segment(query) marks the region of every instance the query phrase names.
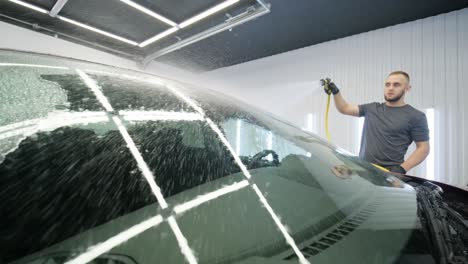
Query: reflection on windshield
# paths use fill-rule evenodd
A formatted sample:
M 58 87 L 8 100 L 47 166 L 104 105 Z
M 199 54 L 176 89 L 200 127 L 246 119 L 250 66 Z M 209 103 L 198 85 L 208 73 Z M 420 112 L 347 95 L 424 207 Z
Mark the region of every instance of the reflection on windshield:
M 238 262 L 254 258 L 280 261 L 294 258 L 305 264 L 313 257 L 319 264 L 329 258 L 345 258 L 346 254 L 334 254 L 352 247 L 356 261 L 383 255 L 391 264 L 407 240 L 416 221 L 414 194 L 403 186 L 399 181 L 352 157 L 342 154 L 318 138 L 253 109 L 201 92 L 196 95 L 170 80 L 165 83 L 148 76 L 126 78 L 124 74 L 117 76 L 71 68 L 66 73 L 23 69 L 34 81 L 47 84 L 48 92 L 59 94 L 60 102 L 38 101 L 33 98 L 26 99 L 35 104 L 45 104 L 39 114 L 22 114 L 16 119 L 13 105 L 2 115 L 8 116 L 0 129 L 0 150 L 4 158 L 0 162 L 2 214 L 7 223 L 0 228 L 0 260 L 8 262 L 20 259 L 25 262 L 58 252 L 69 252 L 64 258 L 74 264 L 96 260 L 104 253 L 129 255 L 139 263 L 152 262 L 156 259 L 164 263 L 188 262 L 193 263 Z M 383 222 L 381 208 L 387 208 L 392 197 L 389 193 L 397 194 L 405 203 L 401 213 L 403 221 Z M 355 242 L 363 239 L 374 240 L 376 229 L 386 233 L 382 242 L 364 245 Z M 9 95 L 24 88 L 26 93 L 31 90 L 29 82 L 15 87 L 8 83 L 4 92 Z M 0 73 L 12 80 L 11 74 L 21 70 L 15 69 Z M 30 111 L 26 105 L 22 111 Z

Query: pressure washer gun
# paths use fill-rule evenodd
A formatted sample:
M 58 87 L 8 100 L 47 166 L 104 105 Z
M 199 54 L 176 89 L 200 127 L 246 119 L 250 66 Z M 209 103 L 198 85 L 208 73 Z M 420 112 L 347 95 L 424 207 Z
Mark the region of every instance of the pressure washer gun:
M 339 91 L 338 87 L 332 82 L 330 78 L 320 79 L 321 84 L 324 88 L 325 93 L 329 95 L 332 95 L 330 94 L 336 95 Z

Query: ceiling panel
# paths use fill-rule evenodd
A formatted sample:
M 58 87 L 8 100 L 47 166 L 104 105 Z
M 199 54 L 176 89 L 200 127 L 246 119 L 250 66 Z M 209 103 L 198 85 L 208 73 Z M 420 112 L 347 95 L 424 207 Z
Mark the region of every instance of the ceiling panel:
M 74 39 L 64 38 L 78 43 L 121 55 L 119 52 L 127 53 L 130 57 L 141 57 L 143 51 L 139 48 L 128 44 L 96 33 L 64 22 L 56 18 L 52 18 L 46 14 L 39 13 L 25 8 L 21 6 L 8 4 L 8 1 L 0 1 L 0 12 L 3 16 L 2 19 L 8 22 L 44 33 L 53 35 L 55 35 L 40 28 L 43 27 L 60 34 L 62 33 L 74 37 Z M 4 15 L 16 19 L 13 20 L 5 18 Z M 86 40 L 86 43 L 82 42 L 76 39 Z M 108 50 L 100 47 L 107 47 L 112 50 Z M 62 38 L 61 34 L 57 36 Z
M 419 19 L 453 11 L 468 7 L 468 0 L 392 0 L 264 0 L 271 4 L 271 13 L 265 15 L 233 29 L 210 37 L 158 58 L 158 61 L 191 70 L 210 70 L 233 65 L 324 42 Z M 63 33 L 73 37 L 72 41 L 124 56 L 139 59 L 177 42 L 188 38 L 213 26 L 218 25 L 226 20 L 226 13 L 234 15 L 245 11 L 247 6 L 254 4 L 256 0 L 243 0 L 239 3 L 191 26 L 178 31 L 163 39 L 144 48 L 136 47 L 63 22 L 57 19 L 28 9 L 5 0 L 0 0 L 0 20 L 52 35 L 40 27 L 46 27 L 52 31 Z M 60 14 L 129 39 L 140 42 L 154 36 L 169 26 L 124 4 L 118 0 L 69 0 Z M 151 10 L 179 23 L 226 0 L 132 0 Z M 50 10 L 56 0 L 22 0 Z
M 57 1 L 58 0 L 29 0 L 27 2 L 32 4 L 43 8 L 47 10 L 51 10 Z
M 223 2 L 223 0 L 156 0 L 135 0 L 134 2 L 138 3 L 143 6 L 161 14 L 174 21 L 177 23 L 183 22 L 183 21 L 216 5 Z
M 268 0 L 272 7 L 271 13 L 256 20 L 216 35 L 157 59 L 158 61 L 188 70 L 207 71 L 238 64 L 313 45 L 370 31 L 416 20 L 461 9 L 468 8 L 468 0 L 414 0 L 410 1 L 400 0 L 358 0 L 354 1 L 344 0 L 296 0 L 292 1 L 278 0 Z
M 117 0 L 69 0 L 60 13 L 61 15 L 115 34 L 137 42 L 141 42 L 152 37 L 157 34 L 169 28 L 170 26 Z
M 119 41 L 65 22 L 53 17 L 34 11 L 22 6 L 6 1 L 0 1 L 0 13 L 24 22 L 36 25 L 32 28 L 44 33 L 44 27 L 56 33 L 62 33 L 83 40 L 97 48 L 105 47 L 109 50 L 127 53 L 130 57 L 141 58 L 178 42 L 224 22 L 227 18 L 226 12 L 233 16 L 246 11 L 247 7 L 256 4 L 255 0 L 240 0 L 239 2 L 223 11 L 219 12 L 178 31 L 154 43 L 142 48 Z M 59 15 L 131 40 L 140 43 L 171 27 L 170 26 L 117 0 L 102 0 L 98 1 L 88 0 L 69 0 L 61 11 Z M 217 4 L 210 2 L 211 6 L 203 9 L 206 10 Z M 13 21 L 16 25 L 29 26 L 24 24 Z M 157 12 L 159 10 L 149 9 Z

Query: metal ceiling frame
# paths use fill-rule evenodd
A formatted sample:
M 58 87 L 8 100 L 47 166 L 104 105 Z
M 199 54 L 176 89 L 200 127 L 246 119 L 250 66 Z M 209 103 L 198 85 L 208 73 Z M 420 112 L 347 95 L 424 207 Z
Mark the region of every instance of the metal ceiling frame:
M 57 1 L 49 13 L 50 16 L 52 17 L 56 17 L 59 12 L 60 12 L 67 2 L 69 0 L 57 0 Z
M 226 0 L 221 3 L 198 14 L 164 31 L 159 33 L 151 38 L 139 43 L 100 29 L 63 16 L 58 15 L 69 0 L 58 0 L 54 5 L 50 11 L 28 3 L 23 0 L 7 0 L 13 3 L 23 6 L 66 22 L 125 43 L 142 48 L 172 34 L 180 29 L 198 22 L 207 17 L 239 2 L 241 0 Z M 266 4 L 263 0 L 254 0 L 262 7 L 258 9 L 251 5 L 245 12 L 234 17 L 230 17 L 221 24 L 204 31 L 177 43 L 155 52 L 145 57 L 140 63 L 143 68 L 147 66 L 151 61 L 166 54 L 184 47 L 234 27 L 245 23 L 251 20 L 270 12 L 270 4 Z M 176 23 L 130 0 L 119 0 L 124 3 L 158 20 L 170 25 Z M 194 19 L 193 23 L 186 23 Z M 208 12 L 208 15 L 202 16 Z M 213 10 L 212 14 L 209 10 Z
M 166 37 L 179 30 L 192 25 L 218 12 L 239 2 L 241 0 L 224 0 L 223 2 L 189 18 L 170 28 L 140 43 L 138 47 L 144 47 L 155 42 L 160 40 Z M 124 0 L 129 1 L 131 0 Z
M 256 0 L 256 2 L 260 4 L 261 8 L 257 9 L 253 7 L 248 8 L 245 12 L 234 17 L 228 18 L 224 23 L 204 31 L 191 37 L 186 39 L 167 47 L 157 51 L 152 54 L 147 56 L 141 61 L 140 65 L 143 69 L 147 67 L 151 61 L 164 55 L 182 48 L 217 34 L 233 28 L 270 12 L 271 11 L 270 4 L 266 4 L 261 0 Z
M 169 19 L 162 16 L 130 0 L 120 0 L 121 2 L 126 4 L 140 11 L 141 12 L 151 16 L 159 21 L 172 25 L 177 29 L 169 32 L 170 29 L 164 32 L 159 33 L 155 36 L 140 43 L 136 42 L 103 30 L 85 24 L 75 20 L 58 15 L 69 0 L 58 0 L 50 11 L 36 6 L 28 3 L 23 0 L 9 0 L 9 1 L 48 15 L 61 19 L 61 20 L 106 36 L 126 43 L 130 45 L 136 46 L 143 47 L 149 44 L 149 41 L 154 40 L 150 43 L 152 43 L 157 40 L 159 40 L 184 27 L 182 24 L 195 18 L 201 14 L 198 14 L 188 19 L 181 23 L 174 25 L 176 23 Z M 227 2 L 231 2 L 233 3 L 225 6 L 227 7 L 240 1 L 241 0 L 228 0 L 201 13 L 202 14 L 207 11 L 220 5 L 222 5 Z M 197 22 L 202 19 L 198 19 L 193 23 Z M 155 38 L 159 36 L 163 37 Z M 221 9 L 217 10 L 220 11 Z
M 36 6 L 28 3 L 22 0 L 7 0 L 10 2 L 26 7 L 44 14 L 48 14 L 53 17 L 57 18 L 68 23 L 72 24 L 100 34 L 126 43 L 137 47 L 138 43 L 116 35 L 106 31 L 96 28 L 68 18 L 58 15 L 58 13 L 65 5 L 67 1 L 63 0 L 58 0 L 54 6 L 51 11 Z M 52 10 L 54 12 L 51 14 Z

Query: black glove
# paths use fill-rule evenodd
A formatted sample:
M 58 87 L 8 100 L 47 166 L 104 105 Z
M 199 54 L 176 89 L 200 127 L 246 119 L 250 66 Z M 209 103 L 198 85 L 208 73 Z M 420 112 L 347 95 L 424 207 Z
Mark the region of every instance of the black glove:
M 338 87 L 332 82 L 330 78 L 325 78 L 327 79 L 322 79 L 320 80 L 321 84 L 324 88 L 325 93 L 329 95 L 331 94 L 335 95 L 340 92 L 339 91 Z
M 404 175 L 407 173 L 405 169 L 400 165 L 396 166 L 394 166 L 390 168 L 390 171 L 393 172 L 398 173 Z

